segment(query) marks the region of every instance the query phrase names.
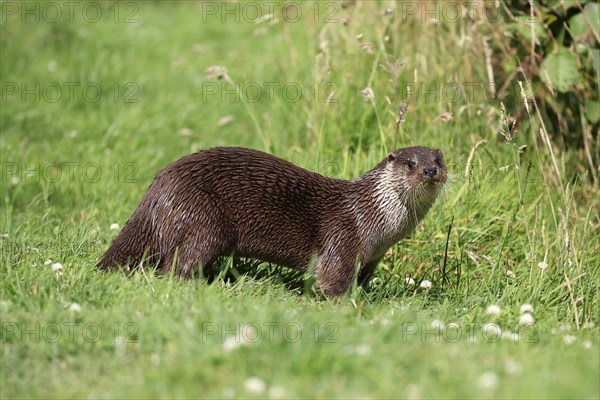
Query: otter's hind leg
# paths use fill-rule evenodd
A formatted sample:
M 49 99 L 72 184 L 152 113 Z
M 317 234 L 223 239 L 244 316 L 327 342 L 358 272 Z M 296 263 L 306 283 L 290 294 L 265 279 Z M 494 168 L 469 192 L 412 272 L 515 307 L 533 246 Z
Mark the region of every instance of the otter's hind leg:
M 233 238 L 232 231 L 223 226 L 211 226 L 209 230 L 205 228 L 197 231 L 192 230 L 180 247 L 177 260 L 176 274 L 186 277 L 192 277 L 195 271 L 202 271 L 210 268 L 217 258 L 227 254 L 233 250 Z
M 233 250 L 235 242 L 235 230 L 233 224 L 227 219 L 222 210 L 222 206 L 214 197 L 207 194 L 197 193 L 195 200 L 197 207 L 192 214 L 194 218 L 186 221 L 186 228 L 182 231 L 181 238 L 173 249 L 169 253 L 162 264 L 161 271 L 165 273 L 171 270 L 175 263 L 175 274 L 185 277 L 191 277 L 196 268 L 210 268 L 217 258 L 227 254 Z

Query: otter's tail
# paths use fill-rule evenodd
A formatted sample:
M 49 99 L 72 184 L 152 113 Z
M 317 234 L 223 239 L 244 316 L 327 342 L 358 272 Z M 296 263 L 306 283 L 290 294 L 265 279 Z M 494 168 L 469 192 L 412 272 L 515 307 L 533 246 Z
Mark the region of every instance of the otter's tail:
M 134 215 L 126 224 L 113 242 L 100 261 L 96 264 L 96 268 L 103 270 L 111 270 L 116 269 L 121 266 L 131 265 L 142 260 L 144 253 L 148 251 L 150 246 L 149 239 L 151 236 L 151 232 L 136 220 Z

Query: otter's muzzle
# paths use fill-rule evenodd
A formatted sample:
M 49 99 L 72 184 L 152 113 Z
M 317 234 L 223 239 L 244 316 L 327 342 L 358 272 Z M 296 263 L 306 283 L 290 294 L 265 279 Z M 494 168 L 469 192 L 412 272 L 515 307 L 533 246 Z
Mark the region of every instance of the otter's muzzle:
M 422 169 L 421 177 L 424 182 L 433 183 L 445 182 L 445 172 L 441 170 L 438 167 L 435 166 L 431 167 L 427 167 Z
M 423 171 L 423 175 L 427 177 L 433 178 L 434 177 L 438 174 L 438 168 L 436 167 L 431 167 L 427 168 L 424 168 Z

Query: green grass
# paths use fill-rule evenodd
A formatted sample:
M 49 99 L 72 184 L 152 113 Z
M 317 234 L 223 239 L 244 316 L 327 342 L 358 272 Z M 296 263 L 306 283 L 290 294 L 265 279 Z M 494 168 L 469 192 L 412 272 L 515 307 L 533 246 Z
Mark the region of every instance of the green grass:
M 1 24 L 1 176 L 0 245 L 2 348 L 0 395 L 4 398 L 128 397 L 417 398 L 599 398 L 599 317 L 600 255 L 598 189 L 577 165 L 578 154 L 552 143 L 552 154 L 538 133 L 541 117 L 532 109 L 515 134 L 507 134 L 500 102 L 480 94 L 454 102 L 423 96 L 403 96 L 403 86 L 424 85 L 488 81 L 480 37 L 502 27 L 463 19 L 454 23 L 395 19 L 382 13 L 392 2 L 360 2 L 348 8 L 322 8 L 316 22 L 311 3 L 303 3 L 304 17 L 297 23 L 284 23 L 280 4 L 275 9 L 276 24 L 223 21 L 207 15 L 200 2 L 142 3 L 128 10 L 121 3 L 116 23 L 113 3 L 102 2 L 103 18 L 87 23 L 78 7 L 71 22 L 66 13 L 58 23 L 9 16 Z M 187 153 L 218 145 L 245 146 L 265 150 L 320 173 L 351 179 L 371 168 L 391 149 L 416 144 L 442 148 L 452 176 L 446 191 L 414 234 L 393 248 L 379 267 L 370 290 L 356 289 L 341 299 L 327 300 L 310 290 L 310 278 L 269 264 L 253 268 L 226 260 L 239 278 L 183 281 L 146 272 L 131 276 L 99 273 L 93 267 L 117 233 L 110 224 L 124 225 L 158 170 Z M 223 83 L 205 77 L 204 71 L 212 65 L 224 65 L 243 93 L 253 81 L 265 90 L 265 82 L 300 85 L 303 97 L 292 103 L 276 88 L 272 99 L 237 101 L 233 84 L 226 99 L 205 95 L 206 84 Z M 383 67 L 388 53 L 404 61 L 395 84 Z M 534 326 L 519 326 L 519 307 L 526 302 L 534 305 Z M 54 83 L 64 88 L 56 103 L 51 92 L 23 95 L 21 91 Z M 91 83 L 103 89 L 98 102 L 87 101 L 79 88 Z M 412 106 L 398 130 L 394 118 L 402 100 Z M 370 84 L 376 97 L 374 103 L 366 102 L 359 92 Z M 326 84 L 335 86 L 334 103 L 324 102 Z M 262 379 L 265 389 L 252 392 L 251 377 Z M 333 10 L 339 23 L 324 23 L 325 13 Z M 65 82 L 77 82 L 73 99 L 69 99 Z M 492 303 L 501 306 L 500 316 L 485 313 Z M 523 104 L 518 89 L 506 104 Z M 429 291 L 417 287 L 423 279 L 433 282 Z M 220 127 L 218 121 L 229 114 L 235 120 Z M 59 275 L 46 260 L 64 265 Z M 123 21 L 134 10 L 137 24 Z M 446 325 L 439 331 L 431 326 L 437 319 Z M 452 119 L 444 122 L 438 116 L 452 111 Z M 414 277 L 417 285 L 405 285 L 405 277 Z M 359 46 L 371 42 L 373 55 Z

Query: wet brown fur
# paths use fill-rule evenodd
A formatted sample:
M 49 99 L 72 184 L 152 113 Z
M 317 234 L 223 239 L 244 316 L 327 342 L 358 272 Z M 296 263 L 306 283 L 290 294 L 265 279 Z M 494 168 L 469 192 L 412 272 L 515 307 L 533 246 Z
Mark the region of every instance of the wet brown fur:
M 166 273 L 174 266 L 176 274 L 189 277 L 197 267 L 211 267 L 219 256 L 234 254 L 275 263 L 305 271 L 312 260 L 316 261 L 317 283 L 326 295 L 342 295 L 351 285 L 358 267 L 360 281 L 366 282 L 377 264 L 390 246 L 410 234 L 429 209 L 446 180 L 446 169 L 441 151 L 422 147 L 411 147 L 392 152 L 372 170 L 351 182 L 325 177 L 263 152 L 242 148 L 214 148 L 186 156 L 172 163 L 159 172 L 136 210 L 98 264 L 100 269 L 112 269 L 140 261 L 144 255 L 159 266 L 159 272 Z

